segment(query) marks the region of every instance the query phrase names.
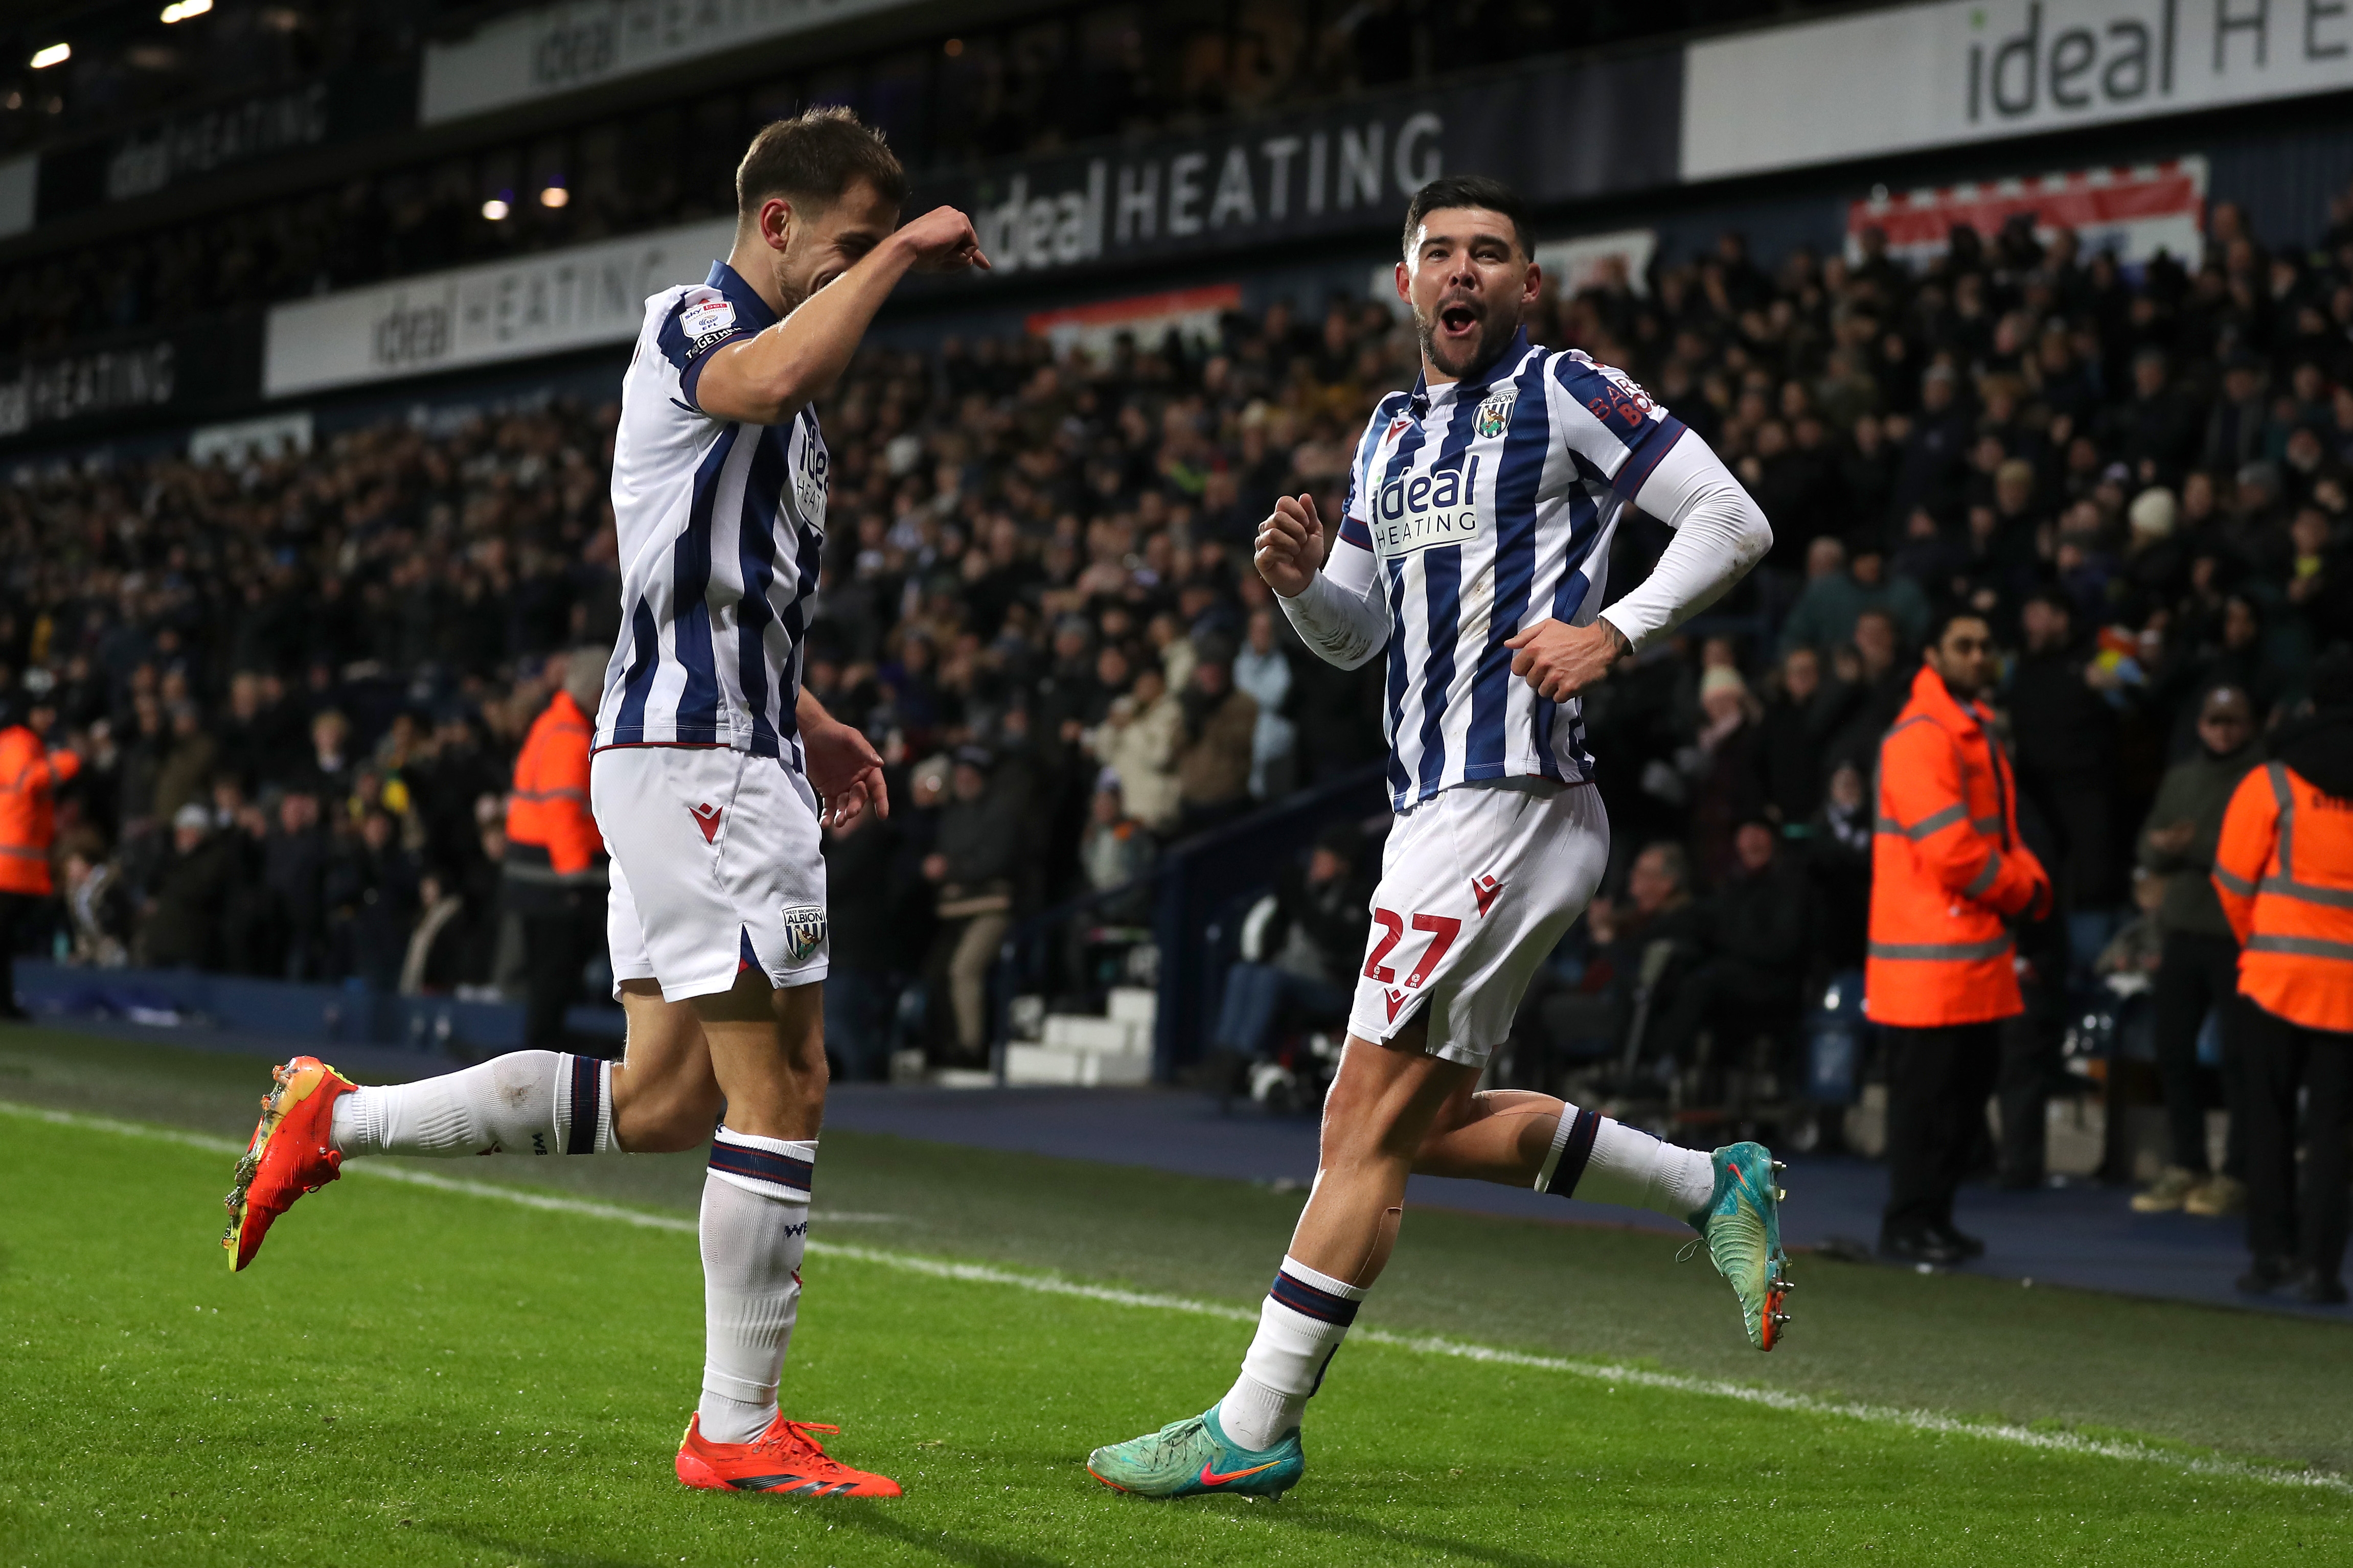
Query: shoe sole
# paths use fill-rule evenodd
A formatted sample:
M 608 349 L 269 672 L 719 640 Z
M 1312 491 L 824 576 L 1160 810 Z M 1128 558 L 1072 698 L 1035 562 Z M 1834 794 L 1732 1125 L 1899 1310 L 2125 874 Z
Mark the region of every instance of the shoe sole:
M 1157 1501 L 1175 1501 L 1187 1497 L 1215 1495 L 1249 1497 L 1279 1500 L 1289 1489 L 1289 1486 L 1270 1489 L 1236 1487 L 1207 1489 L 1165 1494 L 1149 1493 L 1124 1487 L 1103 1477 L 1088 1465 L 1087 1473 L 1106 1488 L 1123 1495 L 1134 1496 Z
M 679 1481 L 687 1488 L 754 1496 L 789 1498 L 797 1500 L 842 1496 L 884 1497 L 902 1495 L 899 1492 L 859 1492 L 854 1489 L 860 1482 L 807 1483 L 797 1487 L 754 1487 L 739 1485 L 721 1476 L 705 1462 L 689 1451 L 681 1450 L 676 1457 L 674 1468 Z
M 272 1088 L 261 1101 L 263 1114 L 247 1151 L 234 1168 L 232 1188 L 223 1200 L 229 1217 L 222 1242 L 233 1272 L 240 1270 L 252 1260 L 238 1261 L 238 1243 L 248 1210 L 249 1190 L 272 1140 L 294 1107 L 308 1100 L 331 1077 L 342 1077 L 331 1065 L 321 1063 L 322 1072 L 301 1097 L 288 1099 L 289 1082 L 274 1073 Z

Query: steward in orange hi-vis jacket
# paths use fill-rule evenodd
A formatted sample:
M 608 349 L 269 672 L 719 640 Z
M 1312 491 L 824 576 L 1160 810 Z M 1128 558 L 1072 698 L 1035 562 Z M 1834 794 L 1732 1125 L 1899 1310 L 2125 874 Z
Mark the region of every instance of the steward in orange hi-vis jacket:
M 53 891 L 50 859 L 55 831 L 54 788 L 79 772 L 80 759 L 74 752 L 50 749 L 45 736 L 54 717 L 54 707 L 36 700 L 20 721 L 0 712 L 0 1017 L 20 1016 L 13 988 L 13 957 L 18 938 Z
M 524 1044 L 531 1048 L 561 1050 L 566 1047 L 565 1013 L 580 991 L 584 970 L 604 941 L 609 877 L 605 844 L 589 806 L 591 734 L 607 659 L 601 652 L 583 648 L 550 663 L 562 682 L 532 726 L 517 758 L 508 808 L 502 896 L 507 909 L 522 918 L 528 984 Z
M 2248 1237 L 2254 1263 L 2239 1288 L 2259 1295 L 2289 1285 L 2306 1301 L 2330 1305 L 2348 1300 L 2340 1277 L 2348 1228 L 2348 1119 L 2353 1112 L 2353 651 L 2341 647 L 2317 661 L 2310 678 L 2314 716 L 2279 728 L 2270 739 L 2273 760 L 2242 778 L 2224 815 L 2211 877 L 2223 910 L 2242 942 L 2238 989 L 2249 1002 L 2246 1115 Z M 2299 1099 L 2303 1099 L 2305 1154 L 2299 1192 L 2296 1154 Z
M 1865 1014 L 1884 1027 L 1887 1044 L 1889 1194 L 1879 1243 L 1882 1252 L 1906 1262 L 1950 1266 L 1983 1251 L 1953 1226 L 1953 1201 L 1983 1125 L 1985 1103 L 2000 1070 L 1999 1021 L 2023 1012 L 2009 921 L 2046 913 L 2051 899 L 2050 878 L 2018 834 L 2014 775 L 1977 701 L 1992 681 L 1996 664 L 1989 626 L 1981 615 L 1948 613 L 1935 626 L 1911 699 L 1881 744 L 1865 989 Z
M 2325 792 L 2282 760 L 2274 760 L 2243 777 L 2226 811 L 2211 877 L 2220 900 L 2241 942 L 2240 992 L 2268 1012 L 2302 1026 L 2336 1033 L 2353 1033 L 2353 799 Z
M 1914 681 L 1911 699 L 1881 744 L 1865 994 L 1867 1016 L 1884 1026 L 1926 1027 L 1997 1020 L 2023 1011 L 2009 921 L 2042 912 L 2051 895 L 2048 875 L 2017 832 L 2014 773 L 1975 703 L 1957 701 L 1936 669 L 1924 666 Z

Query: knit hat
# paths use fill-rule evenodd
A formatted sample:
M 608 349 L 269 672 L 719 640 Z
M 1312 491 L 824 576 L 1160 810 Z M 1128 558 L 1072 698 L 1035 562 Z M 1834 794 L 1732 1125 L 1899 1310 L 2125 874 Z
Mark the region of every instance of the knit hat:
M 2172 532 L 2178 518 L 2178 506 L 2173 492 L 2163 487 L 2152 487 L 2144 490 L 2133 500 L 2127 510 L 2127 516 L 2134 534 L 2158 539 L 2167 538 Z
M 1699 695 L 1703 700 L 1720 692 L 1728 691 L 1745 695 L 1748 689 L 1746 681 L 1737 670 L 1725 666 L 1718 666 L 1707 669 L 1703 676 L 1699 687 Z

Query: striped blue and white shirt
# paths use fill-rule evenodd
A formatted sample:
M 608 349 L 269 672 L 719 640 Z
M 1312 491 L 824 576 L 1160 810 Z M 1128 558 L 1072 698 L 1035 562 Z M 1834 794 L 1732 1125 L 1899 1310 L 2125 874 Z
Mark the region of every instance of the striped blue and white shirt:
M 1379 404 L 1356 452 L 1349 499 L 1326 573 L 1343 585 L 1369 570 L 1366 597 L 1386 600 L 1388 782 L 1399 812 L 1459 783 L 1524 777 L 1578 783 L 1592 777 L 1578 701 L 1548 702 L 1512 672 L 1511 636 L 1546 618 L 1588 626 L 1603 604 L 1610 542 L 1620 517 L 1686 430 L 1620 372 L 1577 353 L 1537 350 L 1521 331 L 1485 373 L 1461 382 L 1389 395 Z
M 623 626 L 607 675 L 595 745 L 721 745 L 802 765 L 795 714 L 800 683 L 803 637 L 814 610 L 827 505 L 828 453 L 813 410 L 804 407 L 786 426 L 765 426 L 720 420 L 701 410 L 696 387 L 712 351 L 775 324 L 778 317 L 731 267 L 715 262 L 704 285 L 669 289 L 650 298 L 625 382 L 613 463 L 612 496 L 621 564 Z

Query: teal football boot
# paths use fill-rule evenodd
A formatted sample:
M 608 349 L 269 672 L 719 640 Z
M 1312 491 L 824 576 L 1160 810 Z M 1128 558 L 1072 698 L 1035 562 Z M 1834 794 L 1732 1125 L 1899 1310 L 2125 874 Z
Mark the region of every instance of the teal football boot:
M 1215 1493 L 1275 1498 L 1297 1483 L 1303 1473 L 1303 1450 L 1296 1429 L 1265 1450 L 1249 1450 L 1231 1442 L 1219 1423 L 1217 1405 L 1200 1415 L 1174 1422 L 1156 1432 L 1094 1450 L 1086 1464 L 1091 1475 L 1113 1489 L 1154 1498 L 1172 1498 Z
M 1778 1203 L 1783 1195 L 1773 1173 L 1783 1168 L 1762 1145 L 1747 1141 L 1714 1152 L 1715 1184 L 1709 1204 L 1689 1216 L 1689 1223 L 1700 1233 L 1715 1269 L 1731 1284 L 1742 1308 L 1748 1338 L 1759 1351 L 1772 1351 L 1789 1315 L 1782 1310 L 1785 1293 L 1794 1287 L 1786 1276 L 1787 1260 L 1778 1228 Z

